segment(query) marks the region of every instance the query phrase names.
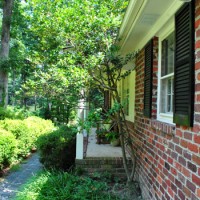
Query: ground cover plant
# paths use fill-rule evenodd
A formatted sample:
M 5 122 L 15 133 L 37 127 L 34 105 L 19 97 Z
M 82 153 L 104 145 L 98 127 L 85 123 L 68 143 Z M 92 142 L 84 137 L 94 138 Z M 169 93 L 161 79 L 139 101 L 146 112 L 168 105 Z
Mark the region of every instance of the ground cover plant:
M 69 173 L 64 172 L 52 171 L 45 171 L 40 173 L 34 177 L 22 188 L 20 192 L 18 192 L 16 200 L 68 200 L 66 199 L 73 200 L 111 200 L 115 200 L 119 199 L 116 196 L 109 194 L 109 189 L 108 185 L 104 182 L 96 181 L 90 178 L 77 176 Z

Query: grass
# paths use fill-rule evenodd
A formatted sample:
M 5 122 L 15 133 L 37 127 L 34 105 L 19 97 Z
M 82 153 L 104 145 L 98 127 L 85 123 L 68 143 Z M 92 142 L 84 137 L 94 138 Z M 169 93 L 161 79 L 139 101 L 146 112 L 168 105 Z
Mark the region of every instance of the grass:
M 17 195 L 16 200 L 73 200 L 117 200 L 117 197 L 109 194 L 109 189 L 108 185 L 104 182 L 96 181 L 88 177 L 79 176 L 64 172 L 52 171 L 53 172 L 47 171 L 43 171 L 35 176 L 26 183 Z
M 9 171 L 12 172 L 19 171 L 21 169 L 21 165 L 18 163 L 13 165 L 12 165 Z

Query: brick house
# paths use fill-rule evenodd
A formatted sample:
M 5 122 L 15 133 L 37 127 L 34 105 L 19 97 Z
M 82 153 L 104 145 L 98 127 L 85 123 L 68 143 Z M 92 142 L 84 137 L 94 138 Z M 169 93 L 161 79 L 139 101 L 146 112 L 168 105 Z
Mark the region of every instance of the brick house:
M 135 69 L 118 90 L 122 90 L 122 98 L 128 102 L 126 113 L 129 126 L 133 139 L 137 138 L 139 142 L 137 144 L 137 152 L 138 158 L 136 176 L 140 183 L 144 199 L 168 200 L 172 199 L 179 200 L 195 200 L 200 199 L 200 0 L 187 1 L 179 0 L 131 0 L 128 7 L 119 33 L 121 50 L 122 55 L 129 52 L 138 51 L 138 56 L 132 64 Z

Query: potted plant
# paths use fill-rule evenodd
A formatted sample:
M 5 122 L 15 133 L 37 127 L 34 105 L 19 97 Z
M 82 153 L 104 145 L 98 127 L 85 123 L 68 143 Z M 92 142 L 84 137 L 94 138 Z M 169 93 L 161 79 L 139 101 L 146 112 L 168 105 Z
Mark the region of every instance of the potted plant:
M 106 135 L 108 132 L 106 129 L 102 128 L 98 130 L 96 130 L 96 134 L 97 144 L 108 144 L 109 142 L 106 136 Z
M 111 145 L 114 146 L 119 146 L 120 142 L 119 137 L 119 133 L 114 131 L 112 131 L 106 134 L 106 138 L 109 140 Z

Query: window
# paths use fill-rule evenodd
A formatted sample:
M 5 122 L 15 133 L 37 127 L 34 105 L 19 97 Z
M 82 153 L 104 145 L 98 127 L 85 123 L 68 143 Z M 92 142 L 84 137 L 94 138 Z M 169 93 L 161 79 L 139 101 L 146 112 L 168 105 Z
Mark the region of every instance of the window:
M 122 104 L 124 108 L 124 111 L 125 115 L 129 115 L 129 77 L 126 77 L 126 78 L 122 80 L 123 89 L 122 96 Z
M 171 20 L 163 28 L 159 33 L 159 60 L 158 83 L 158 105 L 157 114 L 158 120 L 169 123 L 175 123 L 179 125 L 191 126 L 193 125 L 194 107 L 194 32 L 194 1 L 189 3 L 185 3 Z
M 161 46 L 161 75 L 160 79 L 161 89 L 160 95 L 161 93 L 160 109 L 160 113 L 165 113 L 172 114 L 173 112 L 173 106 L 174 86 L 174 32 L 173 32 L 163 40 L 162 39 Z
M 119 83 L 119 87 L 118 85 L 119 90 L 119 94 L 121 102 L 123 106 L 125 115 L 127 115 L 128 117 L 129 113 L 129 76 L 124 79 L 122 79 Z
M 134 122 L 135 118 L 135 83 L 136 73 L 134 69 L 125 79 L 121 79 L 118 83 L 118 91 L 120 98 L 120 100 L 122 104 L 124 109 L 124 113 L 127 121 Z

